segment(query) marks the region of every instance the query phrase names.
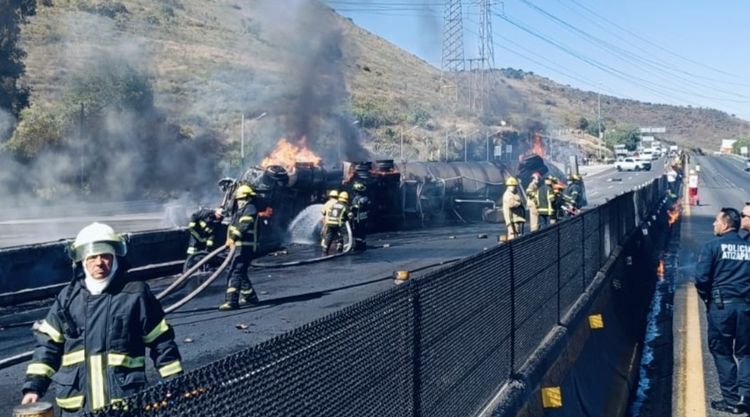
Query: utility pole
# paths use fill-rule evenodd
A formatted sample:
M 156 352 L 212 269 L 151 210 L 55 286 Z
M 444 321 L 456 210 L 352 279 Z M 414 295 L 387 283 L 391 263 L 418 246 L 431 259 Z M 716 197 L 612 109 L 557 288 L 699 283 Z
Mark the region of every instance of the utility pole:
M 244 153 L 244 135 L 245 119 L 244 112 L 241 116 L 241 163 L 244 167 L 244 158 L 245 160 Z
M 85 152 L 84 131 L 84 104 L 80 103 L 79 129 L 79 137 L 81 142 L 80 159 L 80 188 L 82 192 L 84 189 L 84 156 Z
M 601 127 L 601 103 L 600 96 L 601 96 L 600 92 L 597 92 L 598 102 L 598 138 L 600 142 L 598 148 L 599 159 L 601 162 L 602 158 L 601 151 L 601 146 L 603 146 L 602 134 Z

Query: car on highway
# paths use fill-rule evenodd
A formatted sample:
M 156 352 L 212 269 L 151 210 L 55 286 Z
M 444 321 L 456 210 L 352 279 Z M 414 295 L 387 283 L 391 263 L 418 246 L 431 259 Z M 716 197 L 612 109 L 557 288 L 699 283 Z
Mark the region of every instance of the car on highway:
M 615 166 L 618 171 L 639 171 L 643 170 L 648 171 L 651 169 L 651 164 L 650 160 L 648 160 L 632 157 L 627 157 L 616 160 Z
M 750 158 L 749 158 L 745 160 L 745 171 L 750 171 Z

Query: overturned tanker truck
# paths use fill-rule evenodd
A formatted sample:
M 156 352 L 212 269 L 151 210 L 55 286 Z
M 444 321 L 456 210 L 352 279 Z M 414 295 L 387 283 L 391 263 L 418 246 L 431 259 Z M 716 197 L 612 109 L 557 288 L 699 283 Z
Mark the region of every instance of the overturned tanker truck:
M 341 169 L 330 169 L 311 163 L 297 162 L 290 170 L 278 165 L 250 168 L 238 180 L 224 179 L 219 183 L 225 194 L 223 206 L 231 207 L 234 187 L 243 183 L 251 185 L 257 194 L 254 202 L 260 212 L 271 206 L 274 214 L 259 226 L 264 248 L 269 249 L 278 247 L 285 241 L 287 228 L 293 219 L 310 204 L 324 203 L 328 190 L 345 190 L 351 193 L 353 184 L 359 181 L 366 186 L 366 193 L 372 203 L 368 225 L 371 232 L 479 221 L 498 221 L 491 213 L 497 211 L 500 198 L 505 189 L 504 180 L 509 174 L 506 164 L 491 162 L 409 162 L 396 165 L 393 160 L 377 160 L 373 162 L 344 162 Z M 523 159 L 514 169 L 524 185 L 528 183 L 533 172 L 562 176 L 560 169 L 544 163 L 541 157 L 533 155 Z

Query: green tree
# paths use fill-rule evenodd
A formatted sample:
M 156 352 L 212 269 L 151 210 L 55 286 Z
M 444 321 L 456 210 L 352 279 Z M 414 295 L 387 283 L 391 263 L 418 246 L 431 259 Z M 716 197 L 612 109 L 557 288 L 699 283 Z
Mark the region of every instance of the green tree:
M 737 139 L 737 140 L 733 145 L 733 153 L 738 154 L 740 154 L 740 149 L 743 147 L 748 147 L 750 150 L 750 136 L 744 136 L 746 137 L 741 137 Z
M 612 148 L 617 144 L 624 144 L 628 150 L 632 151 L 636 149 L 640 139 L 639 131 L 637 126 L 629 125 L 625 125 L 608 129 L 605 138 L 605 142 L 608 147 Z
M 20 25 L 25 22 L 27 17 L 36 13 L 36 0 L 0 0 L 0 108 L 5 110 L 18 117 L 22 109 L 28 106 L 29 92 L 28 88 L 19 86 L 17 82 L 26 69 L 23 60 L 26 54 L 18 45 L 20 36 Z

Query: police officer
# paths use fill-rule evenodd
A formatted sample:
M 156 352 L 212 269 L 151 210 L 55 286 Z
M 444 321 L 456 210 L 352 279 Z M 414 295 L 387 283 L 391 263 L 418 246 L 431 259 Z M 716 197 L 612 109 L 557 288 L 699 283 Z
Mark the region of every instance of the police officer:
M 714 234 L 718 237 L 708 242 L 703 246 L 696 268 L 695 286 L 699 295 L 706 305 L 708 328 L 708 345 L 718 371 L 722 400 L 711 400 L 711 407 L 720 411 L 740 414 L 748 411 L 750 400 L 750 243 L 740 238 L 737 233 L 740 217 L 739 213 L 734 208 L 722 208 L 716 216 L 713 224 Z
M 214 243 L 214 232 L 215 228 L 221 221 L 223 217 L 221 210 L 199 209 L 191 215 L 190 221 L 187 228 L 190 234 L 189 243 L 187 251 L 187 255 L 189 256 L 203 250 L 212 250 Z
M 518 193 L 518 187 L 519 183 L 517 179 L 511 176 L 505 180 L 506 189 L 502 197 L 502 207 L 504 220 L 507 231 L 507 239 L 512 240 L 523 234 L 523 227 L 526 221 L 525 214 L 525 207 L 522 198 Z
M 358 181 L 354 183 L 352 187 L 354 192 L 350 208 L 352 223 L 352 232 L 354 240 L 354 245 L 353 249 L 357 251 L 364 251 L 366 248 L 366 237 L 369 213 L 371 203 L 369 198 L 366 193 L 367 189 L 363 183 Z
M 540 202 L 539 197 L 539 185 L 541 176 L 539 172 L 533 172 L 530 182 L 526 189 L 527 204 L 529 209 L 530 230 L 535 233 L 539 228 L 539 214 L 538 210 Z
M 323 246 L 325 255 L 329 255 L 332 244 L 336 243 L 336 252 L 340 251 L 343 245 L 343 239 L 342 230 L 345 226 L 345 222 L 351 217 L 348 205 L 349 194 L 345 191 L 339 193 L 337 202 L 332 205 L 324 214 L 324 225 L 326 228 L 326 233 L 323 240 Z
M 249 185 L 243 184 L 238 187 L 234 196 L 235 200 L 231 222 L 228 228 L 226 246 L 236 248 L 235 252 L 228 271 L 228 280 L 225 298 L 225 302 L 218 307 L 222 311 L 234 310 L 245 304 L 257 304 L 259 300 L 257 294 L 254 290 L 248 276 L 249 267 L 258 250 L 258 220 L 259 214 L 256 207 L 251 201 L 252 197 L 257 195 Z
M 145 350 L 148 346 L 155 368 L 163 379 L 182 373 L 180 354 L 174 341 L 174 332 L 165 319 L 161 305 L 144 282 L 129 279 L 127 275 L 128 266 L 124 257 L 127 252 L 126 242 L 109 225 L 94 223 L 80 230 L 70 249 L 74 262 L 73 279 L 56 298 L 45 319 L 35 323 L 33 328 L 37 341 L 37 346 L 26 372 L 26 379 L 23 385 L 23 404 L 33 403 L 45 395 L 53 376 L 57 386 L 55 400 L 65 416 L 93 411 L 118 402 L 144 388 L 146 384 L 145 371 Z

